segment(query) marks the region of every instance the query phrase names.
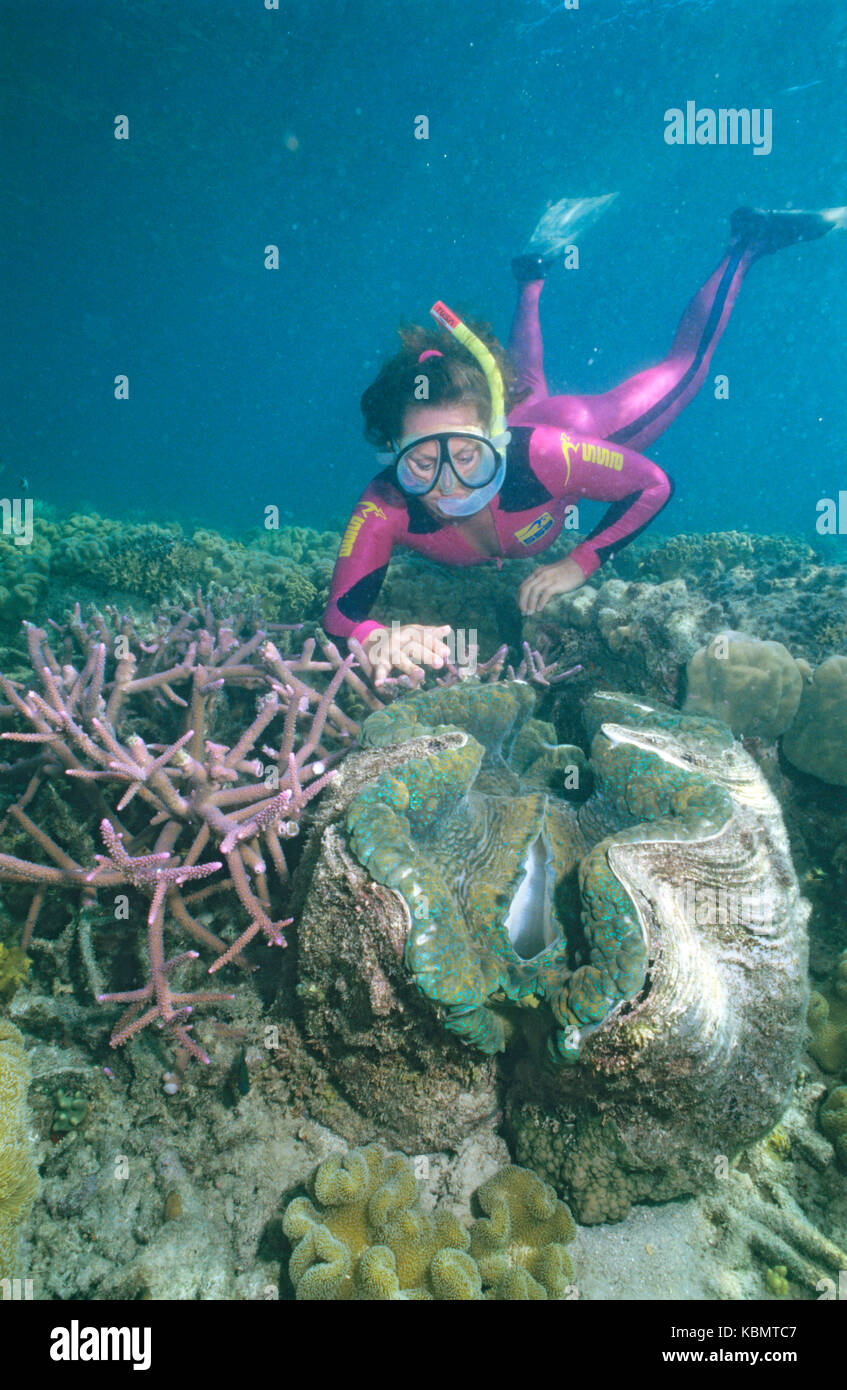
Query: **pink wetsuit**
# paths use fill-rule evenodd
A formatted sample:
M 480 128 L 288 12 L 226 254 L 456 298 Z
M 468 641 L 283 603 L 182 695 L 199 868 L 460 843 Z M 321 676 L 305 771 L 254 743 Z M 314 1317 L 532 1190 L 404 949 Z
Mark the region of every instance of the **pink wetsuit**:
M 419 499 L 408 497 L 395 486 L 391 467 L 380 473 L 364 491 L 350 519 L 341 544 L 323 624 L 329 635 L 360 641 L 381 624 L 367 618 L 381 587 L 394 545 L 403 545 L 446 565 L 467 566 L 537 555 L 553 543 L 564 525 L 568 507 L 586 498 L 611 503 L 595 530 L 569 553 L 587 576 L 642 531 L 667 502 L 673 487 L 666 474 L 640 452 L 665 430 L 701 387 L 715 346 L 724 329 L 745 272 L 759 249 L 749 242 L 735 241 L 713 275 L 687 307 L 668 358 L 602 395 L 549 397 L 544 379 L 538 302 L 543 280 L 522 285 L 508 349 L 521 383 L 531 393 L 508 416 L 511 434 L 504 485 L 489 506 L 501 554 L 481 554 L 454 524 L 433 518 Z

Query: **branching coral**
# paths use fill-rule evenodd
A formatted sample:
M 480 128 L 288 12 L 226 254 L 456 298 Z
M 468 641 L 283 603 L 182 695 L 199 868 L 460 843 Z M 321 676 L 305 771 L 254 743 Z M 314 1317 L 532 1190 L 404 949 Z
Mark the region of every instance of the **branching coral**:
M 22 944 L 26 948 L 50 888 L 76 889 L 88 905 L 100 890 L 130 887 L 147 899 L 148 980 L 140 989 L 99 995 L 101 1001 L 129 1004 L 110 1041 L 117 1047 L 153 1021 L 168 1028 L 180 1046 L 203 1061 L 208 1059 L 191 1035 L 190 1015 L 195 1005 L 226 999 L 226 994 L 175 989 L 172 974 L 198 953 L 190 950 L 166 959 L 163 935 L 166 922 L 217 955 L 212 971 L 233 960 L 243 965 L 242 950 L 258 934 L 281 946 L 286 923 L 275 917 L 271 867 L 277 886 L 289 878 L 282 841 L 297 834 L 302 813 L 358 732 L 358 724 L 335 703 L 342 684 L 353 685 L 358 698 L 373 708 L 381 704 L 330 643 L 316 660 L 314 639 L 297 655 L 285 657 L 262 628 L 239 637 L 240 624 L 195 607 L 161 619 L 142 637 L 131 620 L 112 611 L 83 621 L 79 607 L 49 641 L 46 631 L 26 625 L 26 641 L 33 674 L 24 682 L 0 677 L 8 703 L 0 712 L 13 725 L 1 737 L 23 755 L 3 767 L 6 781 L 25 785 L 0 827 L 17 827 L 41 852 L 41 861 L 0 853 L 0 879 L 34 887 Z M 92 864 L 80 862 L 24 809 L 37 806 L 40 789 L 58 775 L 67 778 L 80 813 L 96 816 L 105 850 Z M 233 892 L 248 923 L 229 945 L 197 920 L 193 907 L 214 892 Z M 215 874 L 216 881 L 188 895 L 186 887 Z M 228 742 L 212 737 L 222 725 Z

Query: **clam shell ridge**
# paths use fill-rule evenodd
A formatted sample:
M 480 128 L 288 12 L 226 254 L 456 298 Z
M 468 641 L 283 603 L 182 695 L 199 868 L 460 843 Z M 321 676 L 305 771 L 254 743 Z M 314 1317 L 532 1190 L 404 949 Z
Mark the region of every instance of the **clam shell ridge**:
M 583 820 L 606 832 L 605 853 L 611 870 L 636 911 L 647 953 L 646 979 L 634 998 L 619 1001 L 596 1026 L 585 1030 L 575 1065 L 549 1078 L 528 1067 L 512 1083 L 509 1119 L 517 1156 L 569 1193 L 581 1221 L 619 1219 L 633 1200 L 663 1200 L 697 1190 L 723 1174 L 732 1155 L 770 1130 L 788 1105 L 799 1062 L 808 996 L 806 924 L 809 908 L 800 895 L 780 808 L 756 764 L 722 724 L 600 692 L 590 699 L 584 717 L 594 736 L 591 761 L 602 765 L 616 759 L 628 772 L 617 783 L 606 777 L 607 796 L 585 806 Z
M 607 862 L 636 909 L 648 955 L 647 984 L 634 1000 L 620 1002 L 585 1040 L 580 1052 L 580 1068 L 617 1071 L 623 1051 L 630 1067 L 648 1064 L 654 1093 L 690 1089 L 701 1105 L 709 1093 L 717 1106 L 730 1107 L 742 1090 L 761 1093 L 762 1129 L 786 1104 L 802 1041 L 808 993 L 806 927 L 809 908 L 801 897 L 779 804 L 752 759 L 723 724 L 602 692 L 591 697 L 584 718 L 593 731 L 592 762 L 626 761 L 628 777 L 601 810 L 619 824 L 606 843 Z M 634 791 L 637 805 L 626 802 Z

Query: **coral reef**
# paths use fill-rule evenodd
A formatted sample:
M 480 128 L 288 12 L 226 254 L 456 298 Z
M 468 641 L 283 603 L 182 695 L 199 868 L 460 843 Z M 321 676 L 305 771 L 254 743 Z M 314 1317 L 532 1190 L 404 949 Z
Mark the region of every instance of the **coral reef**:
M 20 1033 L 8 1020 L 0 1019 L 0 1278 L 20 1277 L 17 1254 L 21 1227 L 31 1210 L 39 1184 L 28 1135 L 27 1091 L 30 1079 L 30 1070 Z
M 796 767 L 834 785 L 847 787 L 847 656 L 832 655 L 818 666 L 804 689 L 794 722 L 783 738 L 782 748 L 787 759 Z
M 689 589 L 683 579 L 672 579 L 657 585 L 610 578 L 597 587 L 589 583 L 572 593 L 553 598 L 542 612 L 524 620 L 523 635 L 534 647 L 547 643 L 549 654 L 567 666 L 579 657 L 584 673 L 574 684 L 582 697 L 595 688 L 632 689 L 649 699 L 675 703 L 683 686 L 685 665 L 717 628 L 726 625 L 722 608 Z M 563 712 L 563 723 L 573 737 L 576 733 L 576 724 L 568 724 Z
M 710 716 L 726 723 L 736 735 L 745 734 L 770 742 L 786 731 L 796 715 L 808 667 L 802 669 L 780 642 L 764 642 L 736 632 L 723 632 L 694 654 L 687 667 L 687 696 L 684 706 L 685 712 Z
M 402 1300 L 557 1299 L 567 1297 L 574 1273 L 564 1247 L 574 1238 L 575 1228 L 567 1209 L 535 1175 L 512 1165 L 502 1169 L 479 1188 L 475 1196 L 485 1215 L 468 1231 L 452 1213 L 437 1208 L 430 1213 L 422 1210 L 413 1169 L 402 1155 L 387 1153 L 379 1144 L 330 1156 L 316 1169 L 309 1183 L 313 1199 L 295 1197 L 286 1208 L 282 1229 L 294 1246 L 288 1270 L 298 1300 Z
M 823 566 L 798 557 L 796 563 L 766 563 L 757 556 L 755 569 L 736 568 L 712 578 L 709 574 L 669 577 L 656 584 L 643 579 L 611 577 L 550 600 L 543 611 L 524 620 L 522 636 L 534 646 L 548 643 L 548 656 L 567 666 L 579 659 L 584 669 L 578 688 L 583 695 L 593 688 L 629 689 L 650 698 L 676 704 L 685 700 L 686 666 L 699 648 L 707 647 L 716 633 L 727 630 L 742 632 L 750 639 L 782 641 L 795 659 L 819 664 L 834 651 L 847 651 L 847 566 Z M 615 559 L 611 573 L 636 574 L 628 549 Z M 565 701 L 556 712 L 559 731 L 573 738 Z
M 665 580 L 687 575 L 698 578 L 711 574 L 721 574 L 740 565 L 776 565 L 792 571 L 817 560 L 816 552 L 804 542 L 792 537 L 755 535 L 751 533 L 731 531 L 710 533 L 682 533 L 655 547 L 627 553 L 618 559 L 617 566 L 623 573 L 641 578 Z
M 90 513 L 75 513 L 61 520 L 36 512 L 33 544 L 18 547 L 10 537 L 0 536 L 0 623 L 36 617 L 49 596 L 55 596 L 66 585 L 77 592 L 84 585 L 92 594 L 137 595 L 150 600 L 187 599 L 199 584 L 208 593 L 217 585 L 261 604 L 265 620 L 285 622 L 319 617 L 325 605 L 340 534 L 293 526 L 255 532 L 239 541 L 201 527 L 188 535 L 180 525 L 131 522 Z

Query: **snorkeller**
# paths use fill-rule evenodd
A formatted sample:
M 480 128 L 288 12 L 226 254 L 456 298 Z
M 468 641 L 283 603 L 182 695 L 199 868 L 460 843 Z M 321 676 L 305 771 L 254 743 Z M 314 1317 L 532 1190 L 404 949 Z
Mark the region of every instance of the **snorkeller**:
M 393 624 L 390 630 L 370 617 L 395 545 L 403 545 L 445 565 L 468 566 L 539 555 L 559 537 L 571 506 L 587 498 L 610 504 L 596 528 L 562 560 L 538 566 L 520 586 L 517 605 L 525 615 L 541 611 L 552 596 L 575 590 L 654 519 L 673 495 L 671 479 L 641 451 L 659 437 L 700 389 L 748 268 L 758 259 L 784 246 L 817 238 L 847 223 L 847 208 L 819 212 L 739 210 L 732 215 L 730 244 L 718 267 L 686 309 L 667 358 L 603 394 L 548 396 L 537 306 L 547 273 L 576 235 L 612 201 L 611 195 L 601 199 L 566 200 L 549 210 L 512 268 L 520 290 L 506 354 L 487 326 L 467 323 L 439 302 L 431 310 L 439 329 L 410 328 L 401 331 L 402 350 L 386 363 L 361 399 L 366 438 L 376 446 L 382 469 L 359 499 L 342 538 L 323 624 L 329 634 L 359 646 L 379 685 L 394 671 L 420 681 L 424 665 L 440 670 L 449 658 L 448 625 Z

